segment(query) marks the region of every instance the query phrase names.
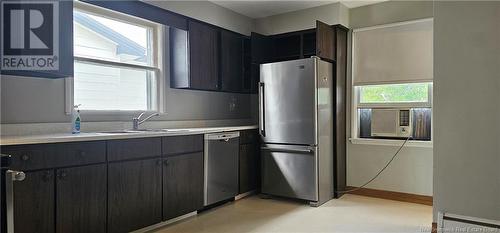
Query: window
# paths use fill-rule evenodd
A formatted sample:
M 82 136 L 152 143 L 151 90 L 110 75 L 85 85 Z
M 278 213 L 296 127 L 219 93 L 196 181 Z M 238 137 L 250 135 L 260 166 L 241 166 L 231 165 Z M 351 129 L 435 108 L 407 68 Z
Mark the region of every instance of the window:
M 363 85 L 355 87 L 356 101 L 356 107 L 357 111 L 355 112 L 357 129 L 357 134 L 359 138 L 381 138 L 372 135 L 372 121 L 373 111 L 377 109 L 399 109 L 408 113 L 406 125 L 410 127 L 412 139 L 428 141 L 431 140 L 432 92 L 432 83 L 427 82 L 423 83 L 386 84 L 372 85 Z M 394 137 L 381 137 L 390 139 L 399 138 L 396 134 Z M 398 122 L 387 122 L 390 124 Z
M 74 61 L 73 100 L 74 104 L 81 104 L 80 109 L 84 110 L 129 111 L 159 111 L 159 88 L 160 74 L 158 54 L 158 34 L 159 26 L 153 23 L 130 16 L 81 3 L 75 3 L 75 8 L 73 13 L 74 35 Z
M 355 29 L 352 33 L 352 109 L 351 130 L 353 139 L 364 138 L 384 140 L 351 140 L 352 142 L 381 144 L 382 145 L 401 145 L 392 139 L 405 139 L 409 137 L 414 140 L 431 141 L 432 125 L 433 37 L 433 18 L 415 20 Z M 430 143 L 416 143 L 422 145 L 427 145 Z
M 430 98 L 432 83 L 408 83 L 404 84 L 393 84 L 371 85 L 356 86 L 358 94 L 358 105 L 367 107 L 386 106 L 400 106 L 409 107 L 413 106 L 424 107 L 430 107 L 431 96 Z
M 378 85 L 360 86 L 360 103 L 405 103 L 428 102 L 428 97 L 429 92 L 428 85 L 424 83 L 419 83 L 415 84 L 400 84 L 382 85 Z

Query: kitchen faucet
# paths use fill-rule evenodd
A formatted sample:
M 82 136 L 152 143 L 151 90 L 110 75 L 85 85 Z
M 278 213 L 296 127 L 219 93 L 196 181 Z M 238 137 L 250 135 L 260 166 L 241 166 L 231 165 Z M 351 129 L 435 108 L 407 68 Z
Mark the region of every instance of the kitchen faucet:
M 141 118 L 146 112 L 142 112 L 138 117 L 134 117 L 133 120 L 133 130 L 137 130 L 139 129 L 139 125 L 143 123 L 149 119 L 155 116 L 159 116 L 159 113 L 154 113 L 142 120 L 140 120 Z

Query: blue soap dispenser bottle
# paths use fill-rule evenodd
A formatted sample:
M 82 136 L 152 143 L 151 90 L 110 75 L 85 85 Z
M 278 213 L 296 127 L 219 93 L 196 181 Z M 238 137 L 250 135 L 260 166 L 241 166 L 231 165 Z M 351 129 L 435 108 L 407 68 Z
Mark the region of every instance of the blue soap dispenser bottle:
M 81 120 L 79 106 L 81 105 L 74 105 L 74 107 L 72 111 L 72 134 L 79 134 L 80 132 L 81 124 Z

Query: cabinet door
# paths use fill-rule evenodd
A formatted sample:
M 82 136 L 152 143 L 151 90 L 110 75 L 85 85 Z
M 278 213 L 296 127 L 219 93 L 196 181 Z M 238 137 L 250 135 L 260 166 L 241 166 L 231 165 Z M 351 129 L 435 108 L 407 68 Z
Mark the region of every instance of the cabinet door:
M 197 210 L 203 207 L 203 152 L 199 152 L 197 153 L 193 153 L 167 157 L 164 161 L 165 168 L 163 170 L 163 212 L 164 220 L 166 220 L 180 216 Z
M 54 170 L 43 170 L 45 171 L 26 172 L 26 178 L 22 181 L 14 182 L 14 227 L 16 233 L 31 233 L 35 232 L 40 233 L 51 233 L 55 232 L 54 221 L 55 216 L 54 203 Z
M 336 185 L 335 190 L 345 190 L 346 184 L 346 107 L 346 102 L 347 96 L 346 92 L 347 84 L 347 49 L 348 29 L 338 25 L 335 27 L 336 37 L 336 68 L 335 97 L 336 115 L 334 124 L 337 126 L 336 129 L 335 143 L 336 167 L 337 174 L 336 179 Z
M 223 30 L 221 33 L 221 90 L 231 92 L 241 92 L 243 85 L 243 37 L 235 33 Z
M 334 49 L 334 39 L 335 41 L 334 34 L 334 29 L 329 25 L 319 21 L 316 21 L 316 34 L 317 32 L 316 39 L 316 52 L 317 56 L 330 60 L 335 60 Z
M 202 23 L 191 21 L 189 23 L 189 32 L 188 39 L 189 37 L 190 60 L 190 88 L 204 90 L 218 90 L 218 85 L 219 65 L 218 54 L 219 50 L 218 45 L 219 33 L 218 29 Z
M 107 179 L 106 164 L 95 165 L 63 169 L 56 170 L 56 191 L 57 195 L 56 204 L 56 228 L 57 232 L 72 233 L 72 232 L 79 233 L 94 232 L 92 233 L 106 232 L 106 203 Z
M 255 144 L 246 144 L 240 145 L 239 162 L 239 194 L 251 191 L 257 189 L 258 179 L 260 173 L 260 169 L 258 155 L 258 151 Z
M 162 187 L 161 178 L 161 159 L 144 160 L 110 163 L 108 166 L 108 232 L 127 232 L 135 230 L 161 222 L 162 213 L 161 204 Z
M 252 31 L 251 36 L 251 43 L 250 47 L 251 51 L 251 62 L 254 64 L 260 64 L 269 62 L 273 60 L 274 52 L 273 40 L 272 37 L 259 34 Z

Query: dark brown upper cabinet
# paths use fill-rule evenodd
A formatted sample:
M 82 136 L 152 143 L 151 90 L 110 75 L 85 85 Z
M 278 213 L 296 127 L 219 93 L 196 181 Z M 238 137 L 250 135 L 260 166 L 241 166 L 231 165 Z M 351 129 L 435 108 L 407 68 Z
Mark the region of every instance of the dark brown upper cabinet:
M 337 35 L 341 31 L 348 32 L 348 29 L 340 25 L 329 25 L 320 21 L 316 21 L 316 28 L 273 35 L 262 35 L 254 32 L 249 37 L 192 19 L 188 24 L 188 30 L 170 28 L 170 82 L 172 88 L 176 88 L 243 93 L 256 93 L 260 74 L 260 64 L 305 58 L 316 56 L 328 61 L 336 61 L 338 57 L 337 51 L 339 46 L 348 46 L 344 43 L 337 43 Z
M 334 45 L 335 39 L 335 35 L 334 28 L 331 26 L 322 22 L 318 21 L 316 21 L 316 55 L 324 59 L 331 60 L 331 61 L 335 60 L 334 50 L 335 44 Z
M 221 30 L 221 49 L 220 53 L 221 69 L 221 90 L 228 92 L 241 92 L 243 88 L 243 36 L 229 31 Z
M 219 65 L 218 61 L 219 53 L 219 30 L 207 24 L 194 21 L 189 21 L 188 26 L 189 37 L 190 73 L 190 87 L 194 89 L 205 90 L 217 90 L 219 87 L 218 81 L 219 71 Z

